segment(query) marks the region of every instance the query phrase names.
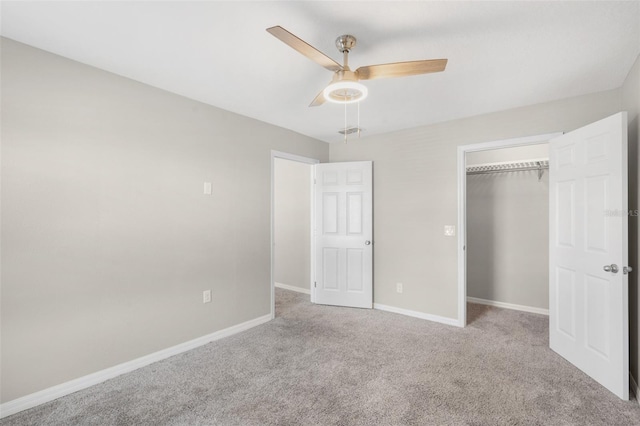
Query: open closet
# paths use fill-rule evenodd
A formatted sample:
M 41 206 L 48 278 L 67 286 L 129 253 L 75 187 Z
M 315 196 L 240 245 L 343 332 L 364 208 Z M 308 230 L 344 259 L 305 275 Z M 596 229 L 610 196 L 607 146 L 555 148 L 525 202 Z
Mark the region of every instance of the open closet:
M 539 313 L 548 314 L 549 226 L 548 144 L 535 145 L 466 153 L 467 257 L 467 295 L 470 302 Z

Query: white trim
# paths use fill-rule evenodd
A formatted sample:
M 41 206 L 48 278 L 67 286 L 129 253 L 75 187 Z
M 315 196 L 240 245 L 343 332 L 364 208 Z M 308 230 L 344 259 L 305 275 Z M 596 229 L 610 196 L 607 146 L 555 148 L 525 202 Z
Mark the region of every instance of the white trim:
M 373 308 L 378 310 L 390 312 L 408 316 L 422 319 L 444 324 L 454 326 L 459 326 L 458 320 L 453 318 L 449 318 L 436 315 L 419 312 L 390 306 L 377 303 L 373 303 Z
M 458 310 L 457 325 L 460 327 L 465 327 L 467 318 L 466 307 L 467 296 L 466 279 L 466 153 L 510 147 L 532 145 L 540 144 L 548 142 L 549 140 L 562 134 L 562 132 L 523 137 L 459 146 L 457 150 L 458 216 L 458 246 L 457 250 L 458 272 Z
M 272 158 L 277 158 L 289 160 L 309 164 L 316 164 L 321 162 L 318 159 L 292 154 L 285 152 L 274 150 L 271 151 Z
M 466 160 L 464 147 L 458 147 L 457 158 L 458 186 L 458 241 L 457 254 L 458 276 L 458 311 L 457 326 L 464 328 L 467 322 L 466 301 L 467 297 L 466 278 L 466 183 Z M 464 178 L 460 178 L 462 170 L 464 173 Z
M 554 138 L 562 135 L 564 132 L 556 132 L 552 133 L 531 136 L 514 138 L 466 145 L 458 146 L 458 151 L 471 152 L 475 152 L 512 147 L 534 145 L 545 143 Z
M 468 302 L 501 308 L 532 313 L 549 316 L 549 310 L 547 309 L 528 306 L 495 301 L 472 297 L 467 297 Z
M 312 166 L 310 172 L 311 176 L 310 191 L 311 206 L 310 211 L 311 215 L 310 220 L 310 247 L 310 280 L 309 285 L 312 303 L 314 300 L 314 296 L 312 292 L 315 274 L 315 255 L 314 232 L 313 225 L 315 221 L 314 194 L 314 183 L 315 173 L 313 165 L 320 163 L 319 159 L 310 158 L 275 150 L 271 150 L 271 168 L 270 221 L 270 280 L 271 302 L 271 319 L 275 318 L 275 292 L 274 269 L 274 183 L 275 159 L 278 158 L 308 164 Z
M 311 186 L 310 191 L 310 210 L 311 214 L 310 221 L 310 234 L 311 232 L 310 241 L 311 245 L 310 250 L 310 288 L 309 293 L 311 302 L 315 304 L 316 258 L 316 212 L 315 210 L 316 196 L 315 192 L 316 188 L 316 169 L 315 164 L 310 167 L 311 176 L 310 177 Z
M 311 294 L 311 293 L 310 289 L 303 288 L 286 284 L 277 282 L 274 282 L 274 287 L 279 288 L 286 290 L 302 293 L 309 295 Z
M 636 399 L 636 401 L 640 406 L 640 395 L 638 395 L 638 392 L 640 392 L 640 389 L 638 388 L 638 384 L 631 373 L 631 371 L 629 371 L 629 387 L 633 395 Z
M 272 315 L 268 314 L 189 341 L 164 349 L 142 357 L 84 376 L 13 400 L 0 405 L 0 419 L 27 409 L 40 405 L 89 387 L 170 357 L 196 348 L 217 340 L 236 334 L 265 323 L 271 320 Z

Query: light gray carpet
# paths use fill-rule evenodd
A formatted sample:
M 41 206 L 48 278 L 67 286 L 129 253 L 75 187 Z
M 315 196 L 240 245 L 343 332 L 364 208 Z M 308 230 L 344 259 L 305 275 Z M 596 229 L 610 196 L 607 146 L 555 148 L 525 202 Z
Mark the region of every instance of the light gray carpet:
M 640 408 L 636 401 L 621 401 L 548 348 L 548 319 L 542 316 L 469 304 L 470 326 L 460 329 L 386 312 L 311 305 L 305 295 L 277 289 L 277 318 L 270 323 L 174 357 L 5 419 L 4 425 L 357 425 L 640 425 Z

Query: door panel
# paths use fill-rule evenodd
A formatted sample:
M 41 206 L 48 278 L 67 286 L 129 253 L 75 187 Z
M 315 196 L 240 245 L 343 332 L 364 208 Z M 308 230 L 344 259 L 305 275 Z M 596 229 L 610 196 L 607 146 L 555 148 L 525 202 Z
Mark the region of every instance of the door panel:
M 316 165 L 316 207 L 317 211 L 316 236 L 316 264 L 321 266 L 317 268 L 314 292 L 314 303 L 367 308 L 372 308 L 372 162 L 349 162 L 347 163 L 324 163 Z
M 322 250 L 322 265 L 321 274 L 323 277 L 323 289 L 330 291 L 339 291 L 339 285 L 338 273 L 339 269 L 339 248 L 333 247 L 324 247 Z
M 362 292 L 364 288 L 363 277 L 365 275 L 364 270 L 364 250 L 355 248 L 347 248 L 347 291 Z
M 558 303 L 565 307 L 558 311 L 557 321 L 558 329 L 571 339 L 575 339 L 575 304 L 576 300 L 575 291 L 575 271 L 567 268 L 556 267 L 556 277 L 557 283 L 556 290 Z
M 322 229 L 323 235 L 333 234 L 337 234 L 338 230 L 338 201 L 339 193 L 322 193 Z
M 559 182 L 555 185 L 556 189 L 556 200 L 558 207 L 557 216 L 556 214 L 558 227 L 557 236 L 557 245 L 570 248 L 575 247 L 575 189 L 575 181 L 571 180 L 567 181 Z
M 348 219 L 347 226 L 347 235 L 362 235 L 363 229 L 363 225 L 362 206 L 363 198 L 362 193 L 347 193 L 347 215 Z
M 622 271 L 628 260 L 627 229 L 627 134 L 626 113 L 623 112 L 550 140 L 550 347 L 621 398 L 628 399 L 628 276 Z M 620 271 L 604 270 L 615 264 Z
M 587 348 L 604 357 L 605 361 L 609 359 L 609 340 L 607 336 L 611 316 L 609 310 L 609 281 L 592 275 L 587 274 L 585 278 L 585 297 L 586 309 L 589 313 L 586 317 L 585 330 L 585 339 Z
M 593 176 L 586 179 L 586 187 L 585 191 L 586 205 L 586 228 L 588 232 L 586 235 L 586 250 L 593 252 L 608 253 L 607 242 L 607 217 L 603 213 L 607 208 L 607 195 L 608 176 Z

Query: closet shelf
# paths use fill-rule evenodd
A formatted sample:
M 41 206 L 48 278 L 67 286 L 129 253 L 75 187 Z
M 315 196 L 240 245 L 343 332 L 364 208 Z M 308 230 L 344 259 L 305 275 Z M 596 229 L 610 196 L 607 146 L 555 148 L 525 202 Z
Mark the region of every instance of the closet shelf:
M 466 169 L 466 174 L 469 175 L 487 174 L 496 173 L 514 172 L 525 171 L 538 171 L 538 179 L 541 179 L 544 170 L 549 169 L 549 161 L 545 159 L 541 159 L 539 160 L 533 160 L 517 162 L 493 163 L 468 166 Z

